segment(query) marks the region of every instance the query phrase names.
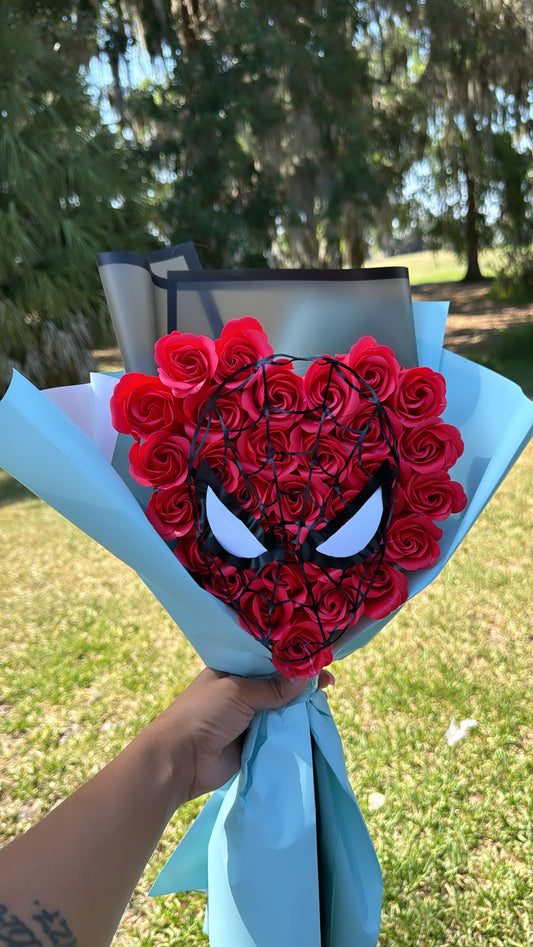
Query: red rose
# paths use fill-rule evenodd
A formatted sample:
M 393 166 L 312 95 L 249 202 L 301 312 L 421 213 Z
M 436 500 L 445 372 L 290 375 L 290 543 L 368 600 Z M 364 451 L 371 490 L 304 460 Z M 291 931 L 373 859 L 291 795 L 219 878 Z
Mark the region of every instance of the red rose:
M 391 348 L 385 345 L 379 345 L 371 336 L 366 336 L 359 339 L 351 348 L 347 356 L 342 356 L 343 360 L 368 384 L 383 403 L 395 390 L 400 372 L 400 367 Z
M 340 474 L 339 481 L 344 492 L 347 488 L 356 488 L 360 490 L 372 474 L 387 460 L 395 467 L 396 462 L 393 452 L 396 442 L 395 436 L 387 426 L 382 427 L 376 414 L 371 412 L 368 417 L 366 431 L 360 441 L 352 443 L 348 441 L 344 442 L 343 446 L 347 454 L 344 468 Z
M 189 425 L 193 424 L 193 430 L 206 408 L 208 402 L 210 398 L 216 390 L 216 385 L 212 384 L 199 388 L 197 391 L 185 396 L 182 401 L 184 421 Z
M 391 406 L 403 425 L 412 426 L 424 418 L 441 416 L 446 407 L 446 384 L 443 376 L 427 367 L 423 366 L 401 370 L 396 388 L 390 400 Z
M 247 375 L 253 372 L 255 368 L 254 364 L 257 360 L 273 355 L 273 350 L 263 329 L 258 321 L 251 317 L 245 317 L 238 319 L 230 320 L 223 328 L 220 337 L 215 343 L 218 362 L 215 378 L 217 382 L 226 381 L 227 387 L 232 388 L 241 384 Z M 236 372 L 235 377 L 230 379 L 231 375 Z
M 309 561 L 305 561 L 303 567 L 307 582 L 313 590 L 317 589 L 316 594 L 319 594 L 320 588 L 323 586 L 327 588 L 333 583 L 340 582 L 343 576 L 343 570 L 340 568 L 332 568 L 328 567 L 327 572 L 323 567 Z
M 243 405 L 249 412 L 254 410 L 255 406 L 259 406 L 263 415 L 267 410 L 272 423 L 286 423 L 288 419 L 293 426 L 298 421 L 294 415 L 279 416 L 287 412 L 302 411 L 306 406 L 303 379 L 295 373 L 291 365 L 285 361 L 269 363 L 259 367 L 255 373 L 251 382 L 242 392 L 243 400 Z
M 174 551 L 176 557 L 185 568 L 194 575 L 201 577 L 211 576 L 212 572 L 212 562 L 205 559 L 200 552 L 195 527 L 193 530 L 185 535 L 178 538 Z M 211 559 L 214 559 L 214 554 L 211 554 Z
M 292 452 L 290 432 L 278 427 L 273 423 L 268 425 L 262 420 L 240 436 L 237 442 L 236 452 L 243 470 L 248 473 L 259 473 L 265 466 L 270 474 L 272 467 L 272 459 L 275 460 L 276 469 L 293 469 L 298 466 L 299 459 Z
M 272 637 L 271 644 L 272 657 L 274 665 L 280 672 L 290 678 L 303 677 L 312 677 L 318 674 L 321 669 L 332 661 L 332 649 L 324 645 L 323 637 L 315 617 L 304 608 L 297 608 L 293 614 L 291 624 L 279 629 Z
M 307 469 L 289 470 L 283 469 L 277 472 L 275 481 L 268 475 L 266 470 L 260 477 L 251 477 L 252 483 L 257 484 L 259 492 L 267 511 L 273 511 L 279 523 L 290 524 L 298 523 L 300 520 L 308 526 L 313 526 L 330 491 L 329 487 L 320 479 L 318 475 L 313 477 L 309 487 L 307 483 Z
M 320 424 L 328 428 L 332 426 L 334 420 L 340 423 L 349 424 L 358 411 L 359 403 L 359 395 L 356 378 L 348 380 L 349 373 L 344 374 L 334 363 L 322 357 L 310 363 L 304 377 L 304 389 L 307 399 L 309 408 L 314 409 L 302 418 L 302 425 L 307 429 L 316 431 Z
M 346 426 L 340 427 L 336 430 L 337 435 L 351 450 L 355 447 L 366 453 L 385 450 L 390 453 L 403 429 L 402 425 L 390 410 L 384 410 L 378 405 L 371 401 L 361 399 L 359 410 L 353 419 L 350 427 Z
M 233 496 L 243 510 L 249 512 L 257 518 L 259 514 L 260 508 L 259 498 L 257 494 L 253 489 L 249 481 L 248 481 L 240 474 L 238 482 L 232 493 Z
M 151 433 L 144 443 L 134 442 L 129 451 L 130 473 L 142 486 L 165 487 L 176 486 L 185 482 L 187 478 L 190 443 L 186 438 L 170 434 L 165 431 Z
M 403 513 L 393 517 L 387 530 L 385 559 L 408 571 L 429 568 L 434 565 L 438 558 L 440 553 L 438 542 L 442 535 L 442 531 L 430 518 L 419 513 Z
M 258 579 L 254 580 L 235 604 L 240 616 L 240 624 L 254 636 L 261 639 L 274 632 L 278 627 L 287 625 L 291 620 L 294 607 L 293 602 L 273 603 Z
M 357 465 L 354 465 L 350 473 L 346 475 L 341 474 L 341 479 L 337 489 L 330 489 L 327 496 L 321 519 L 314 528 L 321 529 L 328 524 L 340 513 L 344 510 L 347 504 L 358 497 L 361 491 L 366 485 L 368 481 L 368 475 L 359 469 Z
M 213 400 L 207 408 L 212 390 L 204 399 L 202 391 L 185 399 L 183 408 L 184 412 L 184 430 L 188 437 L 193 438 L 201 418 L 201 425 L 198 431 L 197 442 L 205 441 L 221 440 L 225 432 L 234 437 L 244 431 L 252 430 L 259 415 L 259 408 L 251 412 L 243 405 L 242 390 L 229 390 Z
M 310 431 L 299 428 L 293 439 L 295 452 L 308 454 L 306 458 L 300 458 L 300 463 L 308 467 L 312 463 L 314 468 L 322 475 L 329 476 L 337 476 L 346 464 L 349 447 L 337 438 L 334 431 L 325 432 L 319 436 L 318 430 Z
M 398 442 L 398 449 L 401 459 L 409 464 L 414 470 L 427 474 L 449 469 L 454 465 L 465 448 L 459 431 L 455 426 L 445 423 L 436 417 L 428 420 L 419 421 L 415 425 L 406 428 L 400 436 Z
M 176 394 L 183 398 L 187 395 L 197 392 L 210 382 L 216 370 L 218 361 L 214 341 L 204 336 L 197 336 L 190 333 L 181 333 L 177 330 L 159 339 L 155 346 L 155 360 L 158 367 L 160 377 L 163 383 L 174 390 Z
M 265 595 L 277 603 L 291 602 L 300 604 L 309 603 L 309 595 L 300 563 L 286 563 L 270 562 L 262 568 L 257 577 L 255 584 L 257 588 L 263 588 Z
M 170 389 L 162 383 L 158 377 L 134 372 L 123 375 L 116 385 L 110 403 L 112 426 L 121 433 L 129 434 L 138 439 L 145 438 L 154 431 L 163 430 L 181 432 L 183 416 L 179 400 L 175 399 Z
M 233 493 L 236 489 L 239 483 L 240 475 L 239 468 L 235 462 L 233 451 L 228 450 L 224 440 L 214 440 L 203 444 L 199 452 L 194 459 L 194 466 L 198 467 L 201 462 L 205 461 L 213 472 L 217 475 L 222 485 L 229 493 Z
M 366 590 L 364 601 L 364 613 L 374 620 L 379 620 L 389 615 L 407 601 L 408 595 L 408 583 L 407 576 L 392 564 L 384 560 L 374 574 L 369 585 Z
M 212 563 L 209 580 L 204 580 L 205 587 L 218 597 L 232 605 L 237 606 L 241 595 L 250 579 L 251 574 L 249 570 L 244 570 L 224 562 L 217 557 Z
M 340 583 L 318 586 L 315 591 L 316 608 L 323 631 L 329 634 L 336 632 L 340 633 L 355 623 L 361 615 L 363 610 L 362 603 L 357 603 L 356 591 L 348 573 Z
M 419 473 L 412 473 L 405 481 L 402 486 L 405 503 L 411 510 L 425 514 L 433 520 L 445 520 L 452 514 L 462 511 L 468 500 L 461 484 L 452 480 L 447 472 L 442 471 L 427 475 Z
M 165 540 L 169 541 L 188 534 L 194 529 L 195 517 L 193 504 L 188 486 L 182 485 L 172 488 L 153 492 L 146 508 L 146 516 L 160 536 Z

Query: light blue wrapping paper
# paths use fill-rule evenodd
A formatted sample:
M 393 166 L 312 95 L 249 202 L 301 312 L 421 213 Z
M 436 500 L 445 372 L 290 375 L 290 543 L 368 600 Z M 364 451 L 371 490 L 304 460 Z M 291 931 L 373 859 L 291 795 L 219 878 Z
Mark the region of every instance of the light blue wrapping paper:
M 324 696 L 311 683 L 302 698 L 280 711 L 264 712 L 256 717 L 247 738 L 241 774 L 211 798 L 154 885 L 153 892 L 199 888 L 209 891 L 209 935 L 213 947 L 294 947 L 295 942 L 311 947 L 374 947 L 378 937 L 381 894 L 380 868 L 346 775 L 341 744 Z M 239 626 L 233 610 L 198 587 L 153 529 L 133 495 L 110 464 L 115 438 L 107 408 L 114 379 L 94 375 L 90 385 L 42 393 L 17 374 L 0 405 L 0 466 L 139 573 L 209 667 L 255 677 L 273 673 L 269 653 Z M 466 509 L 445 522 L 440 559 L 434 568 L 409 575 L 409 598 L 434 579 L 472 525 L 530 437 L 533 424 L 533 405 L 515 384 L 474 363 L 442 350 L 446 312 L 445 303 L 414 303 L 419 361 L 441 371 L 447 379 L 448 405 L 444 419 L 460 428 L 466 448 L 451 474 L 464 485 L 469 500 Z M 335 659 L 345 657 L 371 639 L 393 616 L 376 623 L 366 619 L 345 634 L 335 649 Z
M 258 713 L 244 743 L 241 773 L 224 789 L 213 795 L 149 891 L 153 896 L 193 888 L 209 890 L 209 934 L 212 947 L 292 944 L 373 947 L 377 941 L 381 908 L 382 886 L 380 869 L 368 831 L 347 778 L 341 742 L 323 692 L 319 691 L 315 679 L 301 696 L 282 710 Z

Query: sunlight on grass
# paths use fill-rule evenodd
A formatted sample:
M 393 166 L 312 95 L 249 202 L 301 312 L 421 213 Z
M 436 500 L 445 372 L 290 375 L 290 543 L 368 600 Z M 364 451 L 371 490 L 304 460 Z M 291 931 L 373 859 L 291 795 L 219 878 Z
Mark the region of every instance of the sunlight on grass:
M 531 701 L 533 613 L 530 588 L 533 450 L 530 446 L 438 580 L 414 600 L 368 646 L 335 666 L 337 683 L 328 696 L 344 744 L 349 774 L 383 868 L 385 893 L 380 947 L 476 947 L 487 944 L 523 947 L 531 941 L 532 836 L 531 831 L 532 721 Z M 2 540 L 0 615 L 2 638 L 0 710 L 0 828 L 3 841 L 17 835 L 110 759 L 193 678 L 201 665 L 198 657 L 138 578 L 54 512 L 0 474 L 0 533 Z M 202 930 L 205 896 L 195 893 L 152 900 L 146 897 L 148 887 L 202 805 L 197 800 L 176 813 L 133 897 L 115 942 L 122 947 L 208 944 Z M 479 724 L 452 748 L 443 737 L 452 719 L 474 718 Z
M 387 258 L 366 261 L 365 266 L 373 268 L 381 266 L 406 266 L 409 270 L 410 285 L 462 280 L 466 271 L 466 265 L 457 258 L 452 252 L 444 250 L 437 251 L 422 251 L 417 253 L 405 254 Z M 499 268 L 500 256 L 497 251 L 486 251 L 480 255 L 480 264 L 483 275 L 487 277 L 494 276 Z

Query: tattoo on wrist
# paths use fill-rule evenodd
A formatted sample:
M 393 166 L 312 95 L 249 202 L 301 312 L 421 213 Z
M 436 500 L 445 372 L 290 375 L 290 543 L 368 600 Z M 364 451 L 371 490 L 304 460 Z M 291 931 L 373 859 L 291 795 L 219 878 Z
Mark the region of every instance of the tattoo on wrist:
M 66 921 L 59 910 L 49 911 L 41 906 L 40 901 L 34 901 L 32 919 L 35 925 L 33 930 L 15 915 L 11 913 L 6 905 L 0 903 L 0 947 L 76 947 L 76 939 L 72 933 Z

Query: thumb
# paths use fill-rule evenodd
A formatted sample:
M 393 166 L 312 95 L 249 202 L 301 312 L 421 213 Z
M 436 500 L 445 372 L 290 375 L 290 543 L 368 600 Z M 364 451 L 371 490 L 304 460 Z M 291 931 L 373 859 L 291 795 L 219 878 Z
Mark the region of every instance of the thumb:
M 247 683 L 249 688 L 248 696 L 251 706 L 256 710 L 277 709 L 292 701 L 304 691 L 309 681 L 306 677 L 294 679 L 289 679 L 280 674 L 274 677 L 266 679 L 248 679 Z M 334 683 L 335 679 L 332 673 L 324 669 L 319 674 L 318 685 L 324 688 Z
M 308 678 L 299 678 L 292 680 L 280 675 L 266 679 L 247 679 L 247 699 L 254 710 L 278 709 L 298 697 L 305 689 L 308 683 Z

